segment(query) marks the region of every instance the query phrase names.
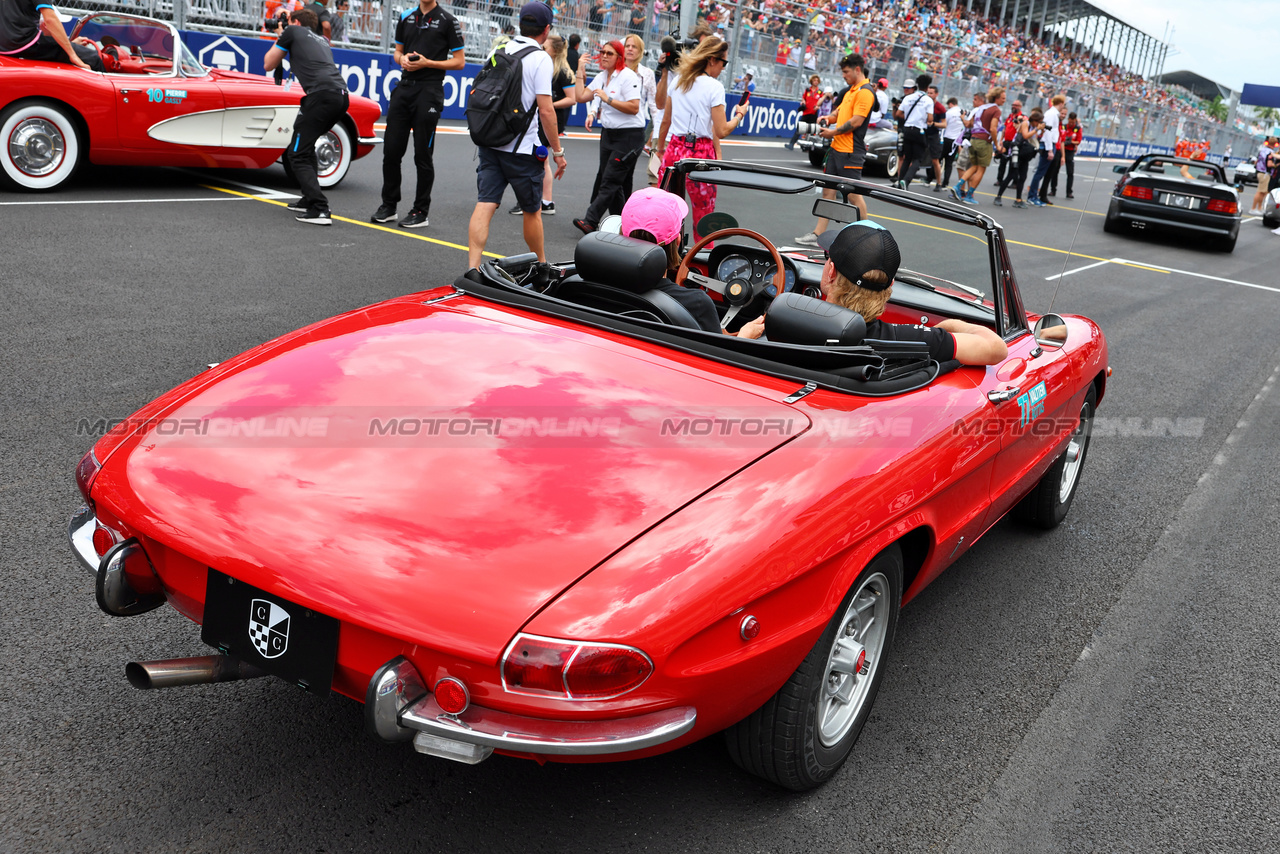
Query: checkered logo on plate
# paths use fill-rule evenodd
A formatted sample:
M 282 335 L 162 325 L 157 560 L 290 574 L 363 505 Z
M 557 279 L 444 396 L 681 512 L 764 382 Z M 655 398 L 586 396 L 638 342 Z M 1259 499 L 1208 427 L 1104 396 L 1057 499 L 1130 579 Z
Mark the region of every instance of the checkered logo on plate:
M 288 612 L 269 600 L 253 599 L 251 603 L 251 610 L 248 628 L 248 634 L 256 650 L 266 659 L 272 659 L 284 654 L 287 648 L 290 620 Z

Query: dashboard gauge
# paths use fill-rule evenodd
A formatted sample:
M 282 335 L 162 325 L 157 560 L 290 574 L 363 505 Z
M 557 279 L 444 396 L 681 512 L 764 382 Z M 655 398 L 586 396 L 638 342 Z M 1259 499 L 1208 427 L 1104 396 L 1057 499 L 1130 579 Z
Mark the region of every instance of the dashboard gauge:
M 795 289 L 796 281 L 796 276 L 795 271 L 790 268 L 785 268 L 785 291 L 791 291 Z M 769 264 L 764 268 L 763 272 L 765 280 L 772 282 L 776 269 L 773 264 Z M 764 288 L 764 293 L 771 298 L 776 296 L 776 288 L 771 283 Z
M 751 264 L 750 260 L 740 255 L 729 255 L 720 262 L 717 269 L 716 278 L 723 282 L 728 282 L 735 278 L 750 280 L 751 274 Z

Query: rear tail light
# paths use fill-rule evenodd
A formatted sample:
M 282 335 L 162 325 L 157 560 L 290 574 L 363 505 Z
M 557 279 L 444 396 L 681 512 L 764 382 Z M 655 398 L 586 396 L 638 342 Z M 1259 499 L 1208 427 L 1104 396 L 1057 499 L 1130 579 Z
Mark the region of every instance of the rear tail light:
M 91 503 L 89 496 L 93 480 L 100 469 L 101 465 L 91 448 L 81 459 L 77 465 L 75 472 L 76 483 L 86 503 Z
M 1238 203 L 1233 200 L 1212 199 L 1208 202 L 1207 211 L 1228 214 L 1236 214 L 1239 209 Z
M 111 547 L 121 540 L 114 532 L 99 523 L 95 527 L 92 536 L 92 544 L 95 551 L 99 558 L 103 557 Z
M 519 634 L 503 655 L 502 672 L 504 689 L 512 693 L 575 700 L 612 698 L 628 692 L 642 684 L 653 671 L 652 661 L 640 650 L 622 645 L 577 642 Z
M 446 713 L 455 715 L 460 714 L 468 708 L 470 700 L 468 691 L 461 681 L 453 677 L 445 677 L 438 681 L 433 691 L 438 705 Z
M 1121 191 L 1121 195 L 1132 198 L 1149 200 L 1153 198 L 1153 191 L 1151 187 L 1137 186 L 1128 183 Z

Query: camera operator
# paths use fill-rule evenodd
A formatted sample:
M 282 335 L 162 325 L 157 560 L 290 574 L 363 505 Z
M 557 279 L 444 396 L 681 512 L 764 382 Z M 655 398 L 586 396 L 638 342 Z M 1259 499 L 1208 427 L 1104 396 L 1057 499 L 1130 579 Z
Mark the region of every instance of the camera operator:
M 386 223 L 396 219 L 396 209 L 401 197 L 401 162 L 407 149 L 411 131 L 414 139 L 414 162 L 416 169 L 416 193 L 411 211 L 398 224 L 404 228 L 421 228 L 429 225 L 428 217 L 434 180 L 433 139 L 444 103 L 443 82 L 447 70 L 458 70 L 464 67 L 463 37 L 458 20 L 435 0 L 422 0 L 401 18 L 395 29 L 393 60 L 404 72 L 392 94 L 387 111 L 383 147 L 383 181 L 380 206 L 371 217 L 373 222 Z
M 332 224 L 328 201 L 319 184 L 315 144 L 318 138 L 328 132 L 348 109 L 349 101 L 347 86 L 336 66 L 327 39 L 315 33 L 317 18 L 312 9 L 304 8 L 290 14 L 290 26 L 280 28 L 278 42 L 265 54 L 264 69 L 270 71 L 280 66 L 285 55 L 289 54 L 291 72 L 300 82 L 305 93 L 295 120 L 293 137 L 285 151 L 284 165 L 297 181 L 303 196 L 288 208 L 297 213 L 296 221 L 326 226 Z
M 668 75 L 674 70 L 684 51 L 694 48 L 705 38 L 711 34 L 710 27 L 704 22 L 697 25 L 688 38 L 676 38 L 675 31 L 661 40 L 660 47 L 662 54 L 657 70 L 658 76 L 655 97 L 656 106 L 660 110 L 665 109 Z
M 601 70 L 587 88 L 585 81 L 587 57 L 580 58 L 575 84 L 575 97 L 579 103 L 601 102 L 598 109 L 601 128 L 599 151 L 599 166 L 592 192 L 592 199 L 583 217 L 573 221 L 575 226 L 585 233 L 595 231 L 606 212 L 620 214 L 626 199 L 626 190 L 631 184 L 631 176 L 644 143 L 645 118 L 641 107 L 642 87 L 640 77 L 626 65 L 624 45 L 615 40 L 603 44 L 599 56 Z
M 676 80 L 668 91 L 659 137 L 659 152 L 663 157 L 662 175 L 673 164 L 685 158 L 718 159 L 718 140 L 732 133 L 740 124 L 747 111 L 746 104 L 739 104 L 735 109 L 733 118 L 726 121 L 726 96 L 724 86 L 718 79 L 727 64 L 728 44 L 718 37 L 708 36 L 694 48 L 684 53 L 675 72 Z M 693 208 L 695 237 L 699 235 L 696 227 L 703 217 L 715 209 L 716 191 L 714 184 L 688 181 L 687 190 Z

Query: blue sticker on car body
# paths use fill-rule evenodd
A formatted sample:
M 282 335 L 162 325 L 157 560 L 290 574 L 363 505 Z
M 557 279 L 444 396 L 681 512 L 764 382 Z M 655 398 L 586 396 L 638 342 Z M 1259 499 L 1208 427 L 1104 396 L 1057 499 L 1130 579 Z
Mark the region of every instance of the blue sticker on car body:
M 1043 380 L 1027 392 L 1021 395 L 1017 399 L 1021 412 L 1020 426 L 1024 427 L 1043 415 L 1047 390 Z

